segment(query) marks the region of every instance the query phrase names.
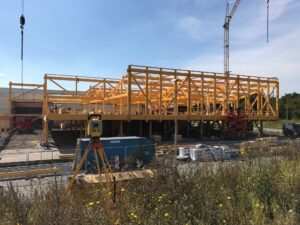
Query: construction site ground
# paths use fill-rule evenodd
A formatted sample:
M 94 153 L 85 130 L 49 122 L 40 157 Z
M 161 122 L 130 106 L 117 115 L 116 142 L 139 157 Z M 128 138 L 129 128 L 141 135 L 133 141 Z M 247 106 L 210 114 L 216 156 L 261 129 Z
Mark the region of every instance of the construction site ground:
M 0 181 L 0 187 L 7 188 L 10 183 L 22 189 L 26 192 L 31 188 L 37 184 L 41 185 L 45 185 L 49 182 L 53 182 L 56 178 L 65 184 L 74 171 L 72 169 L 73 165 L 72 159 L 61 158 L 60 155 L 67 153 L 75 153 L 75 146 L 57 147 L 53 144 L 51 145 L 49 150 L 39 145 L 41 134 L 41 130 L 36 130 L 34 133 L 24 134 L 16 132 L 9 138 L 9 142 L 7 142 L 5 148 L 0 153 L 1 160 L 0 161 L 0 173 L 19 171 L 46 169 L 54 167 L 58 169 L 58 172 L 54 174 L 44 174 L 30 177 L 30 179 L 23 177 L 19 177 L 3 180 Z M 245 139 L 235 140 L 225 140 L 215 137 L 211 137 L 209 138 L 204 138 L 196 140 L 194 139 L 184 139 L 178 143 L 178 146 L 183 146 L 187 145 L 190 146 L 199 143 L 210 145 L 226 145 L 233 149 L 239 149 L 240 144 L 245 141 Z M 161 155 L 157 150 L 157 157 L 150 167 L 153 168 L 158 167 L 163 164 L 172 165 L 174 158 L 174 151 L 166 151 Z M 267 136 L 278 136 L 280 141 L 284 141 L 286 138 L 282 136 L 279 130 L 272 130 L 269 134 L 267 129 L 264 134 Z M 188 162 L 177 162 L 182 170 L 191 166 L 199 165 L 198 163 Z M 1 145 L 10 136 L 6 134 L 1 136 Z M 162 146 L 170 146 L 174 143 L 170 140 L 162 143 Z M 253 137 L 250 137 L 246 140 L 252 140 L 256 138 L 255 134 Z M 55 142 L 50 138 L 51 143 Z M 217 164 L 221 162 L 219 162 L 212 162 Z
M 2 134 L 0 141 L 0 146 L 2 146 L 2 150 L 0 153 L 0 167 L 11 166 L 18 166 L 44 163 L 55 162 L 60 160 L 60 153 L 59 149 L 54 146 L 51 146 L 50 149 L 45 149 L 44 147 L 40 146 L 41 130 L 36 130 L 31 133 L 20 133 L 17 131 L 12 134 Z
M 50 146 L 48 150 L 44 147 L 40 146 L 41 134 L 42 130 L 35 130 L 31 133 L 21 133 L 16 131 L 12 134 L 6 133 L 2 133 L 0 137 L 0 148 L 2 148 L 0 155 L 0 167 L 21 166 L 25 166 L 37 164 L 45 164 L 63 162 L 69 162 L 73 160 L 69 158 L 63 157 L 63 155 L 74 154 L 76 146 L 69 146 L 70 141 L 66 140 L 67 141 L 60 140 L 57 144 L 50 136 L 49 139 Z M 200 139 L 184 139 L 178 142 L 178 146 L 185 145 L 193 145 L 198 143 L 202 143 L 210 145 L 228 145 L 232 149 L 238 149 L 241 142 L 245 141 L 245 139 L 231 140 L 224 140 L 217 137 L 210 137 L 208 138 L 204 137 Z M 265 136 L 282 136 L 281 130 L 277 129 L 265 129 Z M 170 140 L 162 143 L 162 145 L 168 146 L 168 145 L 172 146 L 174 141 Z M 247 141 L 248 140 L 254 139 L 256 135 L 252 137 L 248 137 Z M 64 147 L 63 143 L 67 143 Z M 253 131 L 258 132 L 257 129 Z

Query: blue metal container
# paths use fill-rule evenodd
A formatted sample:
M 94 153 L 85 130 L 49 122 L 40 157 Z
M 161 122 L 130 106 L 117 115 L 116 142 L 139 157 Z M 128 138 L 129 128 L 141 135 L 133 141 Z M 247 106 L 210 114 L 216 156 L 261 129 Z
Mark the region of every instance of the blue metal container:
M 154 156 L 155 152 L 154 140 L 141 137 L 131 136 L 133 137 L 117 137 L 99 138 L 102 144 L 108 160 L 109 160 L 113 168 L 118 169 L 131 167 L 136 166 L 139 164 L 149 164 Z M 90 151 L 82 167 L 82 170 L 95 171 L 97 167 L 96 168 L 96 163 L 93 150 Z M 78 164 L 90 142 L 90 139 L 86 138 L 84 139 L 78 139 L 78 143 L 80 148 L 77 157 L 77 162 Z M 102 165 L 99 155 L 98 156 L 99 164 Z

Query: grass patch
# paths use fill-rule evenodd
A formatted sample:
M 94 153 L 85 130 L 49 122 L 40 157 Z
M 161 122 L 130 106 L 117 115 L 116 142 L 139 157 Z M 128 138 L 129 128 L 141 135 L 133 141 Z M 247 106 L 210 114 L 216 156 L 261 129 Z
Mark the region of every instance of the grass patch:
M 264 128 L 280 129 L 282 129 L 283 123 L 288 120 L 278 120 L 279 121 L 264 121 Z M 289 120 L 287 121 L 290 122 L 295 123 L 299 123 L 300 125 L 300 120 Z
M 23 195 L 16 189 L 12 187 L 0 194 L 0 224 L 95 224 L 188 224 L 192 225 L 197 224 L 300 224 L 300 157 L 299 150 L 293 148 L 291 153 L 280 157 L 275 157 L 255 159 L 247 159 L 241 162 L 208 163 L 194 164 L 188 167 L 180 166 L 176 169 L 170 168 L 163 168 L 156 176 L 123 184 L 113 215 L 113 223 L 105 210 L 102 197 L 96 189 L 89 195 L 90 200 L 85 199 L 77 192 L 72 195 L 61 204 L 59 199 L 63 192 L 65 187 L 56 181 L 46 188 L 32 188 L 32 195 Z

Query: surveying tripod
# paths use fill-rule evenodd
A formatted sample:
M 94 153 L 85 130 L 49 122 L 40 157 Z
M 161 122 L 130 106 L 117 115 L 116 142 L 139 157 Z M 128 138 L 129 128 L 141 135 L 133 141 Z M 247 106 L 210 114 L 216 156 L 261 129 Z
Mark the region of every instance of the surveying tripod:
M 91 141 L 84 152 L 84 153 L 70 181 L 69 182 L 64 194 L 61 200 L 63 200 L 69 193 L 75 181 L 78 174 L 90 151 L 93 151 L 97 167 L 97 170 L 100 178 L 101 174 L 101 168 L 99 163 L 98 156 L 100 157 L 101 163 L 102 168 L 105 176 L 105 181 L 98 181 L 101 183 L 105 183 L 105 185 L 107 189 L 112 191 L 113 195 L 113 204 L 115 201 L 116 185 L 116 181 L 111 169 L 111 166 L 108 160 L 105 152 L 101 143 L 99 139 L 99 137 L 93 137 L 92 136 Z M 106 197 L 105 193 L 104 194 Z

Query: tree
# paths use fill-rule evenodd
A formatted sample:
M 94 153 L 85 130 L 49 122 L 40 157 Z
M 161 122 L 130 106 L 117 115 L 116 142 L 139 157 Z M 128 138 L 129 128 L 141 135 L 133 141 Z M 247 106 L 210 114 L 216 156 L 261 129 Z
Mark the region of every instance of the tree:
M 300 94 L 299 94 L 295 92 L 294 93 L 290 93 L 286 94 L 280 98 L 279 103 L 280 118 L 285 119 L 300 119 Z

